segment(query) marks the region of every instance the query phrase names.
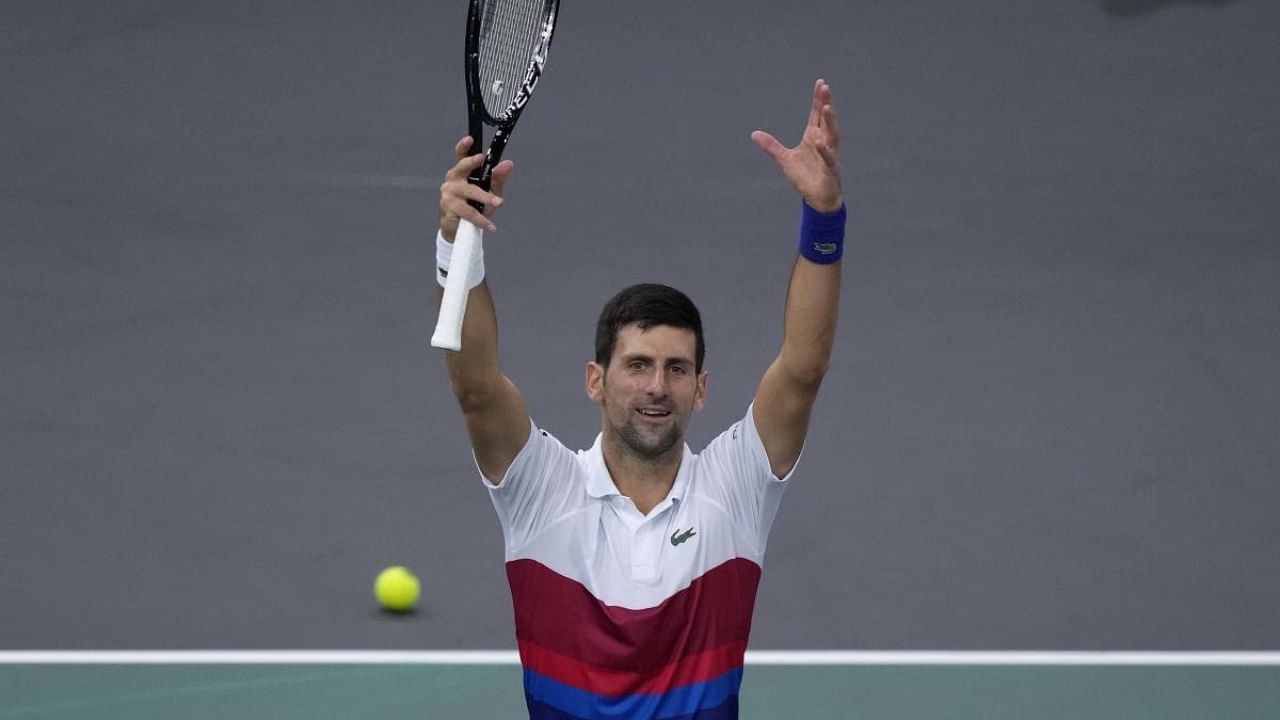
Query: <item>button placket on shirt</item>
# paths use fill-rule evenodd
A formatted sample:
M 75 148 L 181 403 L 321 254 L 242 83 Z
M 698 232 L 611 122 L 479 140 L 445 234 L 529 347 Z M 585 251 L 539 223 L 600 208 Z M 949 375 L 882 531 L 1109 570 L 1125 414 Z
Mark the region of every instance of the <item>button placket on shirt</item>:
M 633 529 L 633 541 L 631 553 L 631 576 L 633 581 L 650 583 L 658 581 L 661 577 L 661 561 L 667 529 L 675 512 L 674 503 L 668 499 Z

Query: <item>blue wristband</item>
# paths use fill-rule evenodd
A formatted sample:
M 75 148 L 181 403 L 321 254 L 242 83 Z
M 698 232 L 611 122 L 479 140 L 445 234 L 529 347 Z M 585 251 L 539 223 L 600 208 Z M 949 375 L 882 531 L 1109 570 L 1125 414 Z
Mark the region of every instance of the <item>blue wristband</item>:
M 799 254 L 810 261 L 819 264 L 830 264 L 838 261 L 842 258 L 847 210 L 844 204 L 836 211 L 829 213 L 823 213 L 813 208 L 806 202 L 802 201 L 803 211 L 799 237 Z

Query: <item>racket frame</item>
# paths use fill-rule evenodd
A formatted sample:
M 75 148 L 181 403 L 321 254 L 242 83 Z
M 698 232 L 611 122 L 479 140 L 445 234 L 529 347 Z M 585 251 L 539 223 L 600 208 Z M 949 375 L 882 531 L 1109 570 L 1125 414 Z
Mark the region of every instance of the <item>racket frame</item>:
M 468 13 L 465 44 L 466 60 L 465 74 L 468 103 L 468 132 L 472 140 L 472 148 L 482 148 L 484 124 L 492 125 L 494 132 L 482 165 L 468 178 L 469 182 L 487 191 L 491 188 L 492 171 L 499 163 L 514 127 L 542 76 L 555 27 L 559 0 L 544 0 L 543 22 L 538 42 L 535 46 L 524 79 L 506 111 L 498 117 L 491 116 L 484 103 L 484 92 L 479 75 L 479 39 L 484 0 L 471 0 Z M 447 274 L 436 327 L 431 340 L 434 347 L 457 351 L 461 349 L 461 331 L 472 279 L 470 271 L 476 253 L 483 253 L 483 230 L 463 218 L 455 235 L 450 264 L 451 272 Z M 470 200 L 472 206 L 483 212 L 485 205 Z

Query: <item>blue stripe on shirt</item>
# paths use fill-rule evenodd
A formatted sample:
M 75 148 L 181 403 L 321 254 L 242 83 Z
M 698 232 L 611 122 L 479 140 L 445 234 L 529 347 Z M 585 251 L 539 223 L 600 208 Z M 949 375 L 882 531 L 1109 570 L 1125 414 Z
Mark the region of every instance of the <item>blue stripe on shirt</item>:
M 598 695 L 566 685 L 540 675 L 529 669 L 524 669 L 524 682 L 531 718 L 535 720 L 616 720 L 637 718 L 671 720 L 706 720 L 737 717 L 737 697 L 743 674 L 742 668 L 737 668 L 709 681 L 678 687 L 660 695 L 646 694 L 615 697 Z
M 661 718 L 655 720 L 737 720 L 739 716 L 738 695 L 732 695 L 724 703 L 716 707 L 697 711 L 691 714 L 668 718 Z M 530 720 L 588 720 L 562 711 L 526 696 Z M 613 718 L 632 720 L 638 720 L 626 715 L 612 715 Z

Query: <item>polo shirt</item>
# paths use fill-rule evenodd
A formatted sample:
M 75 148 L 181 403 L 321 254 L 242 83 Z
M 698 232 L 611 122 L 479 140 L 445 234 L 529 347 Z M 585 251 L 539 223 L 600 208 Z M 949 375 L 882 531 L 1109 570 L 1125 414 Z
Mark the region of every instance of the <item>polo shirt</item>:
M 670 494 L 645 516 L 616 488 L 603 460 L 600 435 L 589 450 L 572 451 L 534 423 L 528 440 L 498 485 L 487 485 L 501 524 L 527 703 L 531 719 L 581 720 L 635 718 L 736 718 L 743 662 L 768 534 L 788 478 L 774 477 L 749 406 L 745 415 L 696 454 L 686 447 Z

